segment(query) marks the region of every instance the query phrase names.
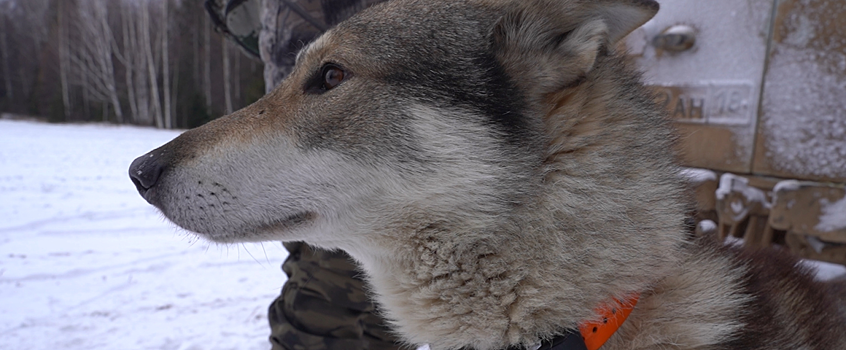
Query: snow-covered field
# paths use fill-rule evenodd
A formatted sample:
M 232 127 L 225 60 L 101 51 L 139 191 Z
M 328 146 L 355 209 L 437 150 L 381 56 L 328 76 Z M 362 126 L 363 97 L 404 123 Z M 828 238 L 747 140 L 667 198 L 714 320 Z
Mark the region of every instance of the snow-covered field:
M 127 168 L 133 159 L 175 137 L 178 132 L 142 128 L 95 125 L 55 125 L 31 122 L 0 120 L 0 349 L 110 349 L 152 349 L 183 350 L 218 349 L 269 349 L 266 309 L 284 284 L 285 276 L 279 267 L 288 253 L 278 242 L 258 245 L 221 246 L 198 240 L 168 223 L 138 195 L 127 174 Z
M 127 350 L 137 349 L 192 350 L 235 349 L 240 350 L 269 349 L 266 310 L 286 279 L 279 267 L 287 254 L 281 244 L 221 246 L 198 240 L 168 223 L 138 195 L 127 174 L 127 168 L 134 158 L 175 137 L 177 132 L 142 128 L 95 125 L 55 125 L 22 121 L 0 120 L 0 349 Z M 817 264 L 822 278 L 842 277 L 846 270 L 840 265 Z

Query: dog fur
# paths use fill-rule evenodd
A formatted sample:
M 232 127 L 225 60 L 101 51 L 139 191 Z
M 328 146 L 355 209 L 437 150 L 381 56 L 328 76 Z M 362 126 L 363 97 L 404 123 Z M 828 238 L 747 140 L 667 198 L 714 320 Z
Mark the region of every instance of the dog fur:
M 664 115 L 641 86 L 638 75 L 613 48 L 616 42 L 653 16 L 659 5 L 649 0 L 394 0 L 371 8 L 338 25 L 301 51 L 293 73 L 274 91 L 251 106 L 186 133 L 135 161 L 129 172 L 144 197 L 177 225 L 216 242 L 298 240 L 329 249 L 345 249 L 360 263 L 385 314 L 409 344 L 430 344 L 433 349 L 500 349 L 513 345 L 528 347 L 595 317 L 594 308 L 637 291 L 642 297 L 630 317 L 602 349 L 846 349 L 844 323 L 831 296 L 790 258 L 766 252 L 747 252 L 689 238 L 684 223 L 688 205 L 672 148 L 672 132 Z

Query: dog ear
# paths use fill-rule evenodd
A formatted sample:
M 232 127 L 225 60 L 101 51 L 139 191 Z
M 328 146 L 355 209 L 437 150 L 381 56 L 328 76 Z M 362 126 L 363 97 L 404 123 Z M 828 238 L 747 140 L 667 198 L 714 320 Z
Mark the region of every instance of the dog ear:
M 575 5 L 571 2 L 558 0 L 517 0 L 504 14 L 492 29 L 492 45 L 499 61 L 507 72 L 516 81 L 524 83 L 523 90 L 536 97 L 578 85 L 593 68 L 599 54 L 651 18 L 657 12 L 658 4 L 651 0 L 598 0 Z
M 623 1 L 597 1 L 595 5 L 599 6 L 593 11 L 605 22 L 608 27 L 608 43 L 615 44 L 620 40 L 655 16 L 659 9 L 659 4 L 653 0 L 625 0 Z

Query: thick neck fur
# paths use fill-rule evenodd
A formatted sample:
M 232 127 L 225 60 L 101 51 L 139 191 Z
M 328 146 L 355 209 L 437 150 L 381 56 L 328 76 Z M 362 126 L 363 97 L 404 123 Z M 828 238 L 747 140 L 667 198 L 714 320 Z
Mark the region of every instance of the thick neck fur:
M 477 349 L 499 349 L 511 344 L 529 345 L 595 316 L 593 309 L 614 297 L 645 290 L 679 260 L 677 245 L 682 244 L 683 206 L 678 198 L 681 186 L 671 159 L 666 124 L 638 87 L 635 78 L 616 57 L 607 57 L 582 85 L 558 96 L 551 96 L 545 122 L 550 144 L 536 193 L 523 203 L 495 214 L 442 214 L 436 222 L 426 215 L 390 227 L 385 235 L 371 242 L 384 248 L 381 255 L 373 255 L 374 249 L 349 249 L 370 275 L 375 294 L 398 330 L 412 343 L 430 343 L 433 349 L 471 347 Z M 636 153 L 651 155 L 651 159 L 631 158 L 631 147 L 650 148 Z M 619 140 L 616 145 L 608 145 L 607 139 Z M 631 81 L 619 85 L 620 76 Z M 596 147 L 601 138 L 604 147 Z

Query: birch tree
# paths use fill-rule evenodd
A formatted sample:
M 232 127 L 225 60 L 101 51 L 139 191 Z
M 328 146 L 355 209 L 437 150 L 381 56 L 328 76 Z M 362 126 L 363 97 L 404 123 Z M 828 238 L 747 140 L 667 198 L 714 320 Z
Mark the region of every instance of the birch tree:
M 124 66 L 125 82 L 128 98 L 128 102 L 132 117 L 133 122 L 141 122 L 140 109 L 136 88 L 136 61 L 131 53 L 133 49 L 137 47 L 134 43 L 136 38 L 135 33 L 135 24 L 134 17 L 131 10 L 132 6 L 124 2 L 121 5 L 121 21 L 123 53 L 118 52 L 116 55 Z
M 169 0 L 163 0 L 162 3 L 163 8 L 162 17 L 163 27 L 161 35 L 162 60 L 163 98 L 164 104 L 163 115 L 164 113 L 163 127 L 169 129 L 173 128 L 172 118 L 171 101 L 171 79 L 169 62 L 169 52 L 168 48 L 169 38 Z
M 32 96 L 33 90 L 40 68 L 38 60 L 39 50 L 48 38 L 49 25 L 47 19 L 50 7 L 49 0 L 35 0 L 15 1 L 0 1 L 0 15 L 3 19 L 3 25 L 0 29 L 3 33 L 0 44 L 6 46 L 3 50 L 3 56 L 4 64 L 8 66 L 4 73 L 4 84 L 8 94 L 16 99 L 28 98 Z M 15 101 L 10 98 L 11 103 Z
M 164 126 L 162 115 L 162 107 L 159 98 L 159 90 L 155 54 L 154 50 L 155 46 L 151 38 L 152 36 L 151 32 L 152 30 L 150 18 L 150 3 L 149 1 L 142 5 L 141 14 L 141 23 L 140 32 L 142 40 L 142 52 L 146 57 L 150 88 L 150 100 L 152 103 L 152 112 L 155 117 L 156 126 L 160 128 Z
M 65 118 L 69 117 L 71 113 L 71 103 L 69 91 L 69 80 L 68 75 L 70 67 L 68 41 L 68 33 L 69 29 L 67 25 L 67 12 L 66 1 L 57 1 L 57 5 L 58 9 L 57 14 L 57 33 L 59 56 L 60 81 L 63 107 L 63 113 Z
M 81 37 L 73 47 L 74 52 L 70 54 L 69 58 L 75 72 L 81 76 L 81 82 L 90 98 L 99 102 L 110 102 L 114 109 L 118 123 L 123 123 L 123 113 L 116 85 L 114 63 L 114 37 L 108 19 L 108 10 L 105 0 L 83 0 L 78 5 L 79 11 L 78 15 L 77 28 Z
M 5 86 L 5 90 L 7 95 L 7 100 L 14 100 L 14 92 L 12 84 L 12 73 L 9 68 L 10 66 L 9 62 L 10 60 L 7 39 L 6 30 L 4 29 L 5 25 L 5 16 L 0 16 L 0 53 L 2 53 L 3 65 L 3 74 Z
M 223 78 L 224 94 L 226 114 L 230 114 L 233 113 L 232 95 L 231 90 L 232 90 L 230 59 L 228 40 L 225 36 L 221 36 L 221 45 L 223 65 Z
M 262 78 L 260 73 L 246 67 L 234 46 L 213 34 L 211 22 L 196 0 L 0 0 L 0 88 L 2 112 L 26 113 L 50 117 L 57 121 L 107 120 L 168 128 L 192 126 L 212 116 L 213 111 L 231 112 L 241 107 L 246 95 L 255 93 L 247 86 Z
M 203 88 L 205 95 L 205 101 L 207 105 L 207 113 L 211 114 L 212 104 L 211 73 L 211 46 L 210 31 L 211 25 L 209 17 L 205 16 L 203 21 L 204 35 L 204 50 L 205 52 L 203 84 Z

